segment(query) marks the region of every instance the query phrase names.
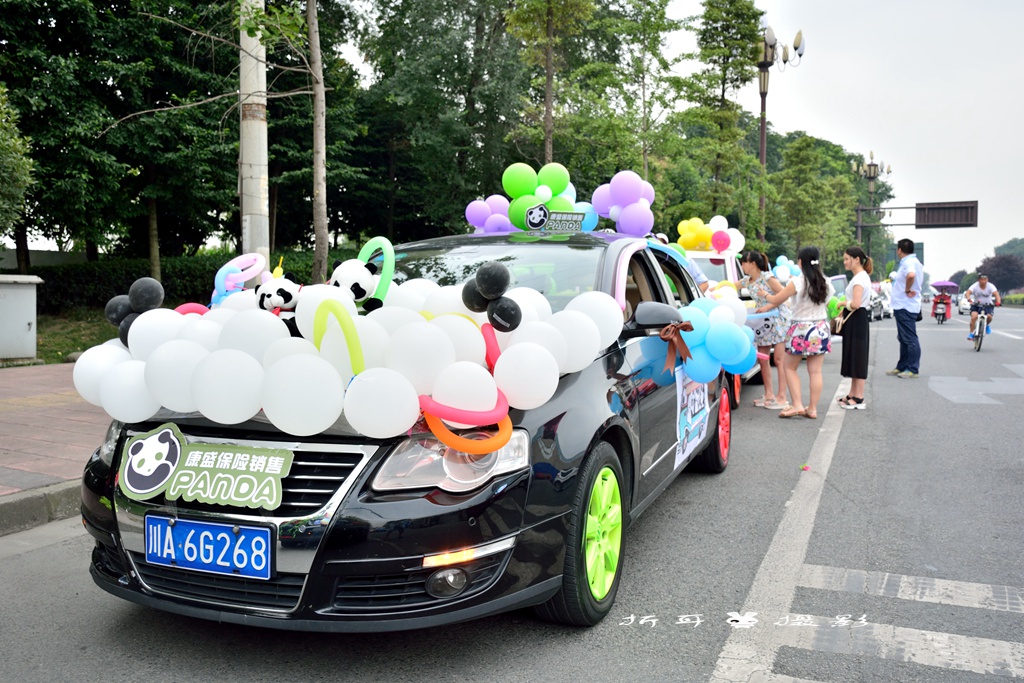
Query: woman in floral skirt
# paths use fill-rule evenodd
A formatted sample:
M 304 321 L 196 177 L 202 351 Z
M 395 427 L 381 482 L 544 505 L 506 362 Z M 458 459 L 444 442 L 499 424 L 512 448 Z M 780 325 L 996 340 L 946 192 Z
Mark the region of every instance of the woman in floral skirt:
M 754 401 L 754 405 L 771 409 L 782 409 L 786 407 L 786 377 L 784 367 L 784 349 L 785 335 L 789 325 L 789 309 L 784 304 L 766 316 L 754 328 L 755 344 L 758 348 L 761 373 L 763 379 L 764 395 Z M 766 296 L 761 296 L 761 292 L 778 293 L 783 290 L 783 286 L 770 270 L 767 258 L 764 254 L 756 251 L 748 251 L 743 257 L 740 264 L 745 276 L 741 282 L 751 292 L 757 308 L 765 307 L 768 303 Z M 768 358 L 774 351 L 778 382 L 778 390 L 774 393 L 770 363 Z

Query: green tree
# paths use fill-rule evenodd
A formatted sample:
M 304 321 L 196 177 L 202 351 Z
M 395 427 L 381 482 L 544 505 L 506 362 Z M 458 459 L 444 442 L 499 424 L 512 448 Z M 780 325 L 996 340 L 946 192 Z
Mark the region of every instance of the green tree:
M 1012 254 L 1024 258 L 1024 238 L 1013 238 L 1008 241 L 996 247 L 994 251 L 995 255 L 1001 255 Z
M 19 272 L 24 274 L 28 272 L 28 262 L 22 260 L 22 254 L 27 255 L 27 235 L 24 227 L 20 220 L 24 210 L 26 192 L 33 182 L 33 164 L 29 156 L 30 144 L 18 129 L 18 113 L 9 103 L 6 89 L 0 84 L 0 178 L 4 179 L 0 184 L 0 235 L 14 237 L 18 255 Z
M 1004 293 L 1024 286 L 1024 258 L 1013 254 L 1000 254 L 983 259 L 976 272 L 986 274 L 991 282 Z

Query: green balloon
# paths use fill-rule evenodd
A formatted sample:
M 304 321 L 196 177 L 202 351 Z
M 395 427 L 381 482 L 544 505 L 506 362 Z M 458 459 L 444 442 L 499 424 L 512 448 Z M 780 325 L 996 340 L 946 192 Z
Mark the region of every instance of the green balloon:
M 667 246 L 677 252 L 684 257 L 686 257 L 686 250 L 682 246 L 677 243 L 671 243 Z
M 570 175 L 567 169 L 559 163 L 549 163 L 542 167 L 537 175 L 538 183 L 546 185 L 551 188 L 552 194 L 556 196 L 559 195 L 566 190 L 570 181 Z
M 832 296 L 827 303 L 827 311 L 829 318 L 834 318 L 838 314 L 839 302 L 838 297 Z
M 538 177 L 536 171 L 526 163 L 515 163 L 506 168 L 502 177 L 502 185 L 506 193 L 513 198 L 519 198 L 526 195 L 532 195 L 538 184 Z
M 565 197 L 557 196 L 553 196 L 546 204 L 549 210 L 554 211 L 566 211 L 571 212 L 576 210 L 574 204 Z
M 541 203 L 533 194 L 526 194 L 515 199 L 510 203 L 509 210 L 509 219 L 513 226 L 521 230 L 526 230 L 525 216 L 528 209 Z

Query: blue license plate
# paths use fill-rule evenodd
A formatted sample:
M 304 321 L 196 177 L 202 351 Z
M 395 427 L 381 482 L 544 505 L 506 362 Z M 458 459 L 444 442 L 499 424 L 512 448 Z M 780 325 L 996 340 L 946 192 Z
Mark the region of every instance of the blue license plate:
M 145 521 L 146 531 L 146 559 L 148 563 L 211 573 L 267 580 L 271 577 L 272 557 L 271 533 L 268 527 L 236 525 L 177 519 L 148 514 Z

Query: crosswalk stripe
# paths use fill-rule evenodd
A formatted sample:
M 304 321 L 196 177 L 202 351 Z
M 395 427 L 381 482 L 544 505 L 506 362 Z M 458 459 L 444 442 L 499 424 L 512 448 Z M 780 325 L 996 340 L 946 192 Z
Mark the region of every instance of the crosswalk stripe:
M 870 624 L 860 627 L 833 627 L 825 625 L 778 628 L 774 634 L 777 645 L 837 654 L 870 656 L 892 661 L 899 661 L 947 669 L 1013 677 L 1024 677 L 1024 644 L 880 624 Z M 829 618 L 809 616 L 814 623 L 825 624 Z
M 799 586 L 817 589 L 838 591 L 924 602 L 1009 612 L 1024 613 L 1024 590 L 1009 586 L 964 582 L 941 579 L 814 565 L 804 565 L 798 581 Z

